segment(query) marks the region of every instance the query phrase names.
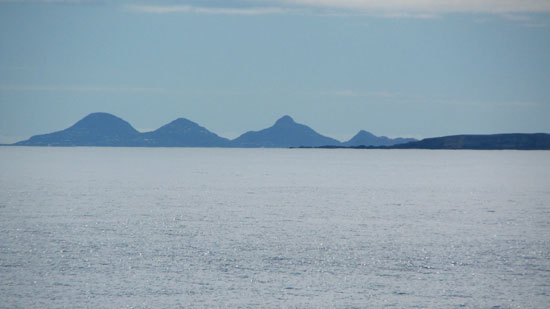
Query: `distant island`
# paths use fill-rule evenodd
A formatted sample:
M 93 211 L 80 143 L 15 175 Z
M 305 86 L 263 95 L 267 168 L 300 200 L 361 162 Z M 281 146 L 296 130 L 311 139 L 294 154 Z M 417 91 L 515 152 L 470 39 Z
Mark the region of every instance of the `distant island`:
M 98 146 L 121 147 L 223 147 L 246 148 L 353 148 L 362 149 L 366 148 L 389 149 L 485 149 L 550 150 L 550 134 L 542 133 L 524 134 L 462 135 L 428 138 L 419 141 L 411 138 L 390 138 L 383 136 L 378 136 L 361 129 L 355 136 L 348 141 L 344 142 L 322 135 L 305 125 L 297 123 L 289 116 L 284 116 L 276 121 L 273 126 L 259 131 L 249 131 L 232 140 L 220 136 L 192 121 L 183 118 L 179 118 L 151 132 L 139 132 L 123 119 L 107 113 L 92 113 L 65 130 L 34 136 L 26 140 L 15 143 L 9 146 Z
M 349 141 L 343 143 L 335 139 L 321 135 L 306 125 L 297 123 L 289 116 L 284 116 L 275 122 L 274 126 L 258 131 L 249 131 L 232 140 L 222 137 L 187 119 L 179 118 L 165 125 L 154 131 L 141 133 L 124 120 L 111 114 L 105 113 L 92 113 L 65 130 L 46 134 L 33 136 L 29 139 L 12 144 L 18 146 L 110 146 L 143 147 L 227 147 L 250 148 L 284 148 L 306 146 L 311 147 L 328 146 L 350 146 L 369 145 L 373 146 L 390 145 L 417 140 L 413 139 L 391 139 L 383 136 L 379 137 L 362 130 Z

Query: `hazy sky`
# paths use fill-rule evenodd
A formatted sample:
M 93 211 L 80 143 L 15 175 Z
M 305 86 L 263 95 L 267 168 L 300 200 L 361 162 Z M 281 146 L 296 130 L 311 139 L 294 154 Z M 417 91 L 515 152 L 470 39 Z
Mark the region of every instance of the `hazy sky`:
M 424 137 L 464 133 L 550 132 L 550 0 L 320 0 L 176 1 L 54 1 L 0 1 L 0 143 L 13 142 L 38 134 L 64 129 L 91 112 L 110 112 L 128 121 L 139 130 L 153 130 L 179 117 L 188 118 L 225 137 L 233 138 L 249 130 L 264 129 L 286 114 L 326 135 L 346 141 L 362 128 L 378 135 Z

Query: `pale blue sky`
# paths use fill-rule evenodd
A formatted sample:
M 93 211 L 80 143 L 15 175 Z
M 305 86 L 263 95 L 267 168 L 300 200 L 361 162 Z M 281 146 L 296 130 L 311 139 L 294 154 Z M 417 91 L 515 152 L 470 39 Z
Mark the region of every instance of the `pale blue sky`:
M 0 1 L 0 143 L 14 142 L 38 134 L 64 129 L 91 112 L 110 112 L 128 121 L 139 130 L 152 130 L 179 117 L 188 118 L 225 137 L 233 138 L 245 132 L 269 127 L 279 117 L 286 114 L 324 134 L 346 141 L 362 128 L 378 135 L 426 137 L 465 133 L 550 132 L 550 1 L 530 0 L 466 0 L 458 4 L 446 0 L 402 1 L 353 0 L 145 1 Z

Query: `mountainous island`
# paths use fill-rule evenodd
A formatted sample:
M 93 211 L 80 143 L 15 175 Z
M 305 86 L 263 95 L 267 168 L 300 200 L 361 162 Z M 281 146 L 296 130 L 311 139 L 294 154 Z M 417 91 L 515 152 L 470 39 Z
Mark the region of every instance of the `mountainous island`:
M 250 131 L 245 133 L 234 140 L 233 141 L 233 146 L 240 147 L 299 147 L 303 145 L 308 145 L 314 147 L 329 145 L 338 145 L 342 144 L 338 140 L 328 137 L 322 135 L 305 125 L 297 123 L 289 116 L 284 116 L 278 120 L 277 120 L 273 126 L 259 131 Z
M 377 136 L 365 130 L 360 130 L 352 139 L 342 144 L 347 147 L 366 146 L 389 146 L 411 142 L 418 141 L 413 138 L 398 138 L 392 139 L 385 136 Z
M 321 135 L 306 125 L 297 123 L 289 116 L 284 116 L 275 122 L 273 126 L 259 131 L 250 131 L 245 133 L 233 140 L 221 137 L 196 123 L 187 119 L 179 118 L 153 131 L 141 133 L 124 120 L 108 113 L 92 113 L 65 130 L 46 134 L 33 136 L 29 139 L 12 144 L 19 146 L 115 146 L 138 147 L 229 147 L 252 148 L 282 148 L 306 146 L 311 147 L 327 146 L 392 145 L 404 141 L 414 141 L 414 139 L 390 139 L 386 137 L 379 137 L 362 130 L 352 139 L 344 143 L 332 138 Z
M 227 147 L 250 148 L 287 148 L 292 147 L 321 148 L 364 148 L 397 149 L 488 149 L 550 150 L 550 134 L 541 133 L 529 134 L 462 135 L 429 138 L 418 141 L 410 138 L 390 138 L 383 136 L 377 136 L 361 129 L 350 141 L 341 142 L 333 138 L 322 135 L 304 124 L 297 123 L 289 116 L 284 116 L 276 121 L 273 126 L 259 131 L 249 131 L 232 140 L 220 136 L 192 121 L 184 118 L 179 118 L 153 131 L 147 132 L 139 132 L 123 119 L 107 113 L 92 113 L 66 129 L 51 133 L 33 136 L 29 139 L 12 144 L 12 146 L 99 146 L 122 147 Z

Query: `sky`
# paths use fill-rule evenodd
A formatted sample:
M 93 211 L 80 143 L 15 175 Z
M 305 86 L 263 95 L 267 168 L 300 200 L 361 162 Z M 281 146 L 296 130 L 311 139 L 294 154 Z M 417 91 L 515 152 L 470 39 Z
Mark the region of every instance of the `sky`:
M 108 112 L 124 119 L 141 131 L 153 130 L 179 117 L 187 118 L 224 137 L 234 138 L 247 131 L 270 127 L 280 116 L 287 115 L 323 134 L 346 141 L 362 129 L 379 135 L 421 138 L 457 134 L 473 134 L 550 132 L 550 0 L 302 0 L 176 1 L 90 0 L 0 1 L 0 143 L 10 143 L 66 128 L 91 112 Z

